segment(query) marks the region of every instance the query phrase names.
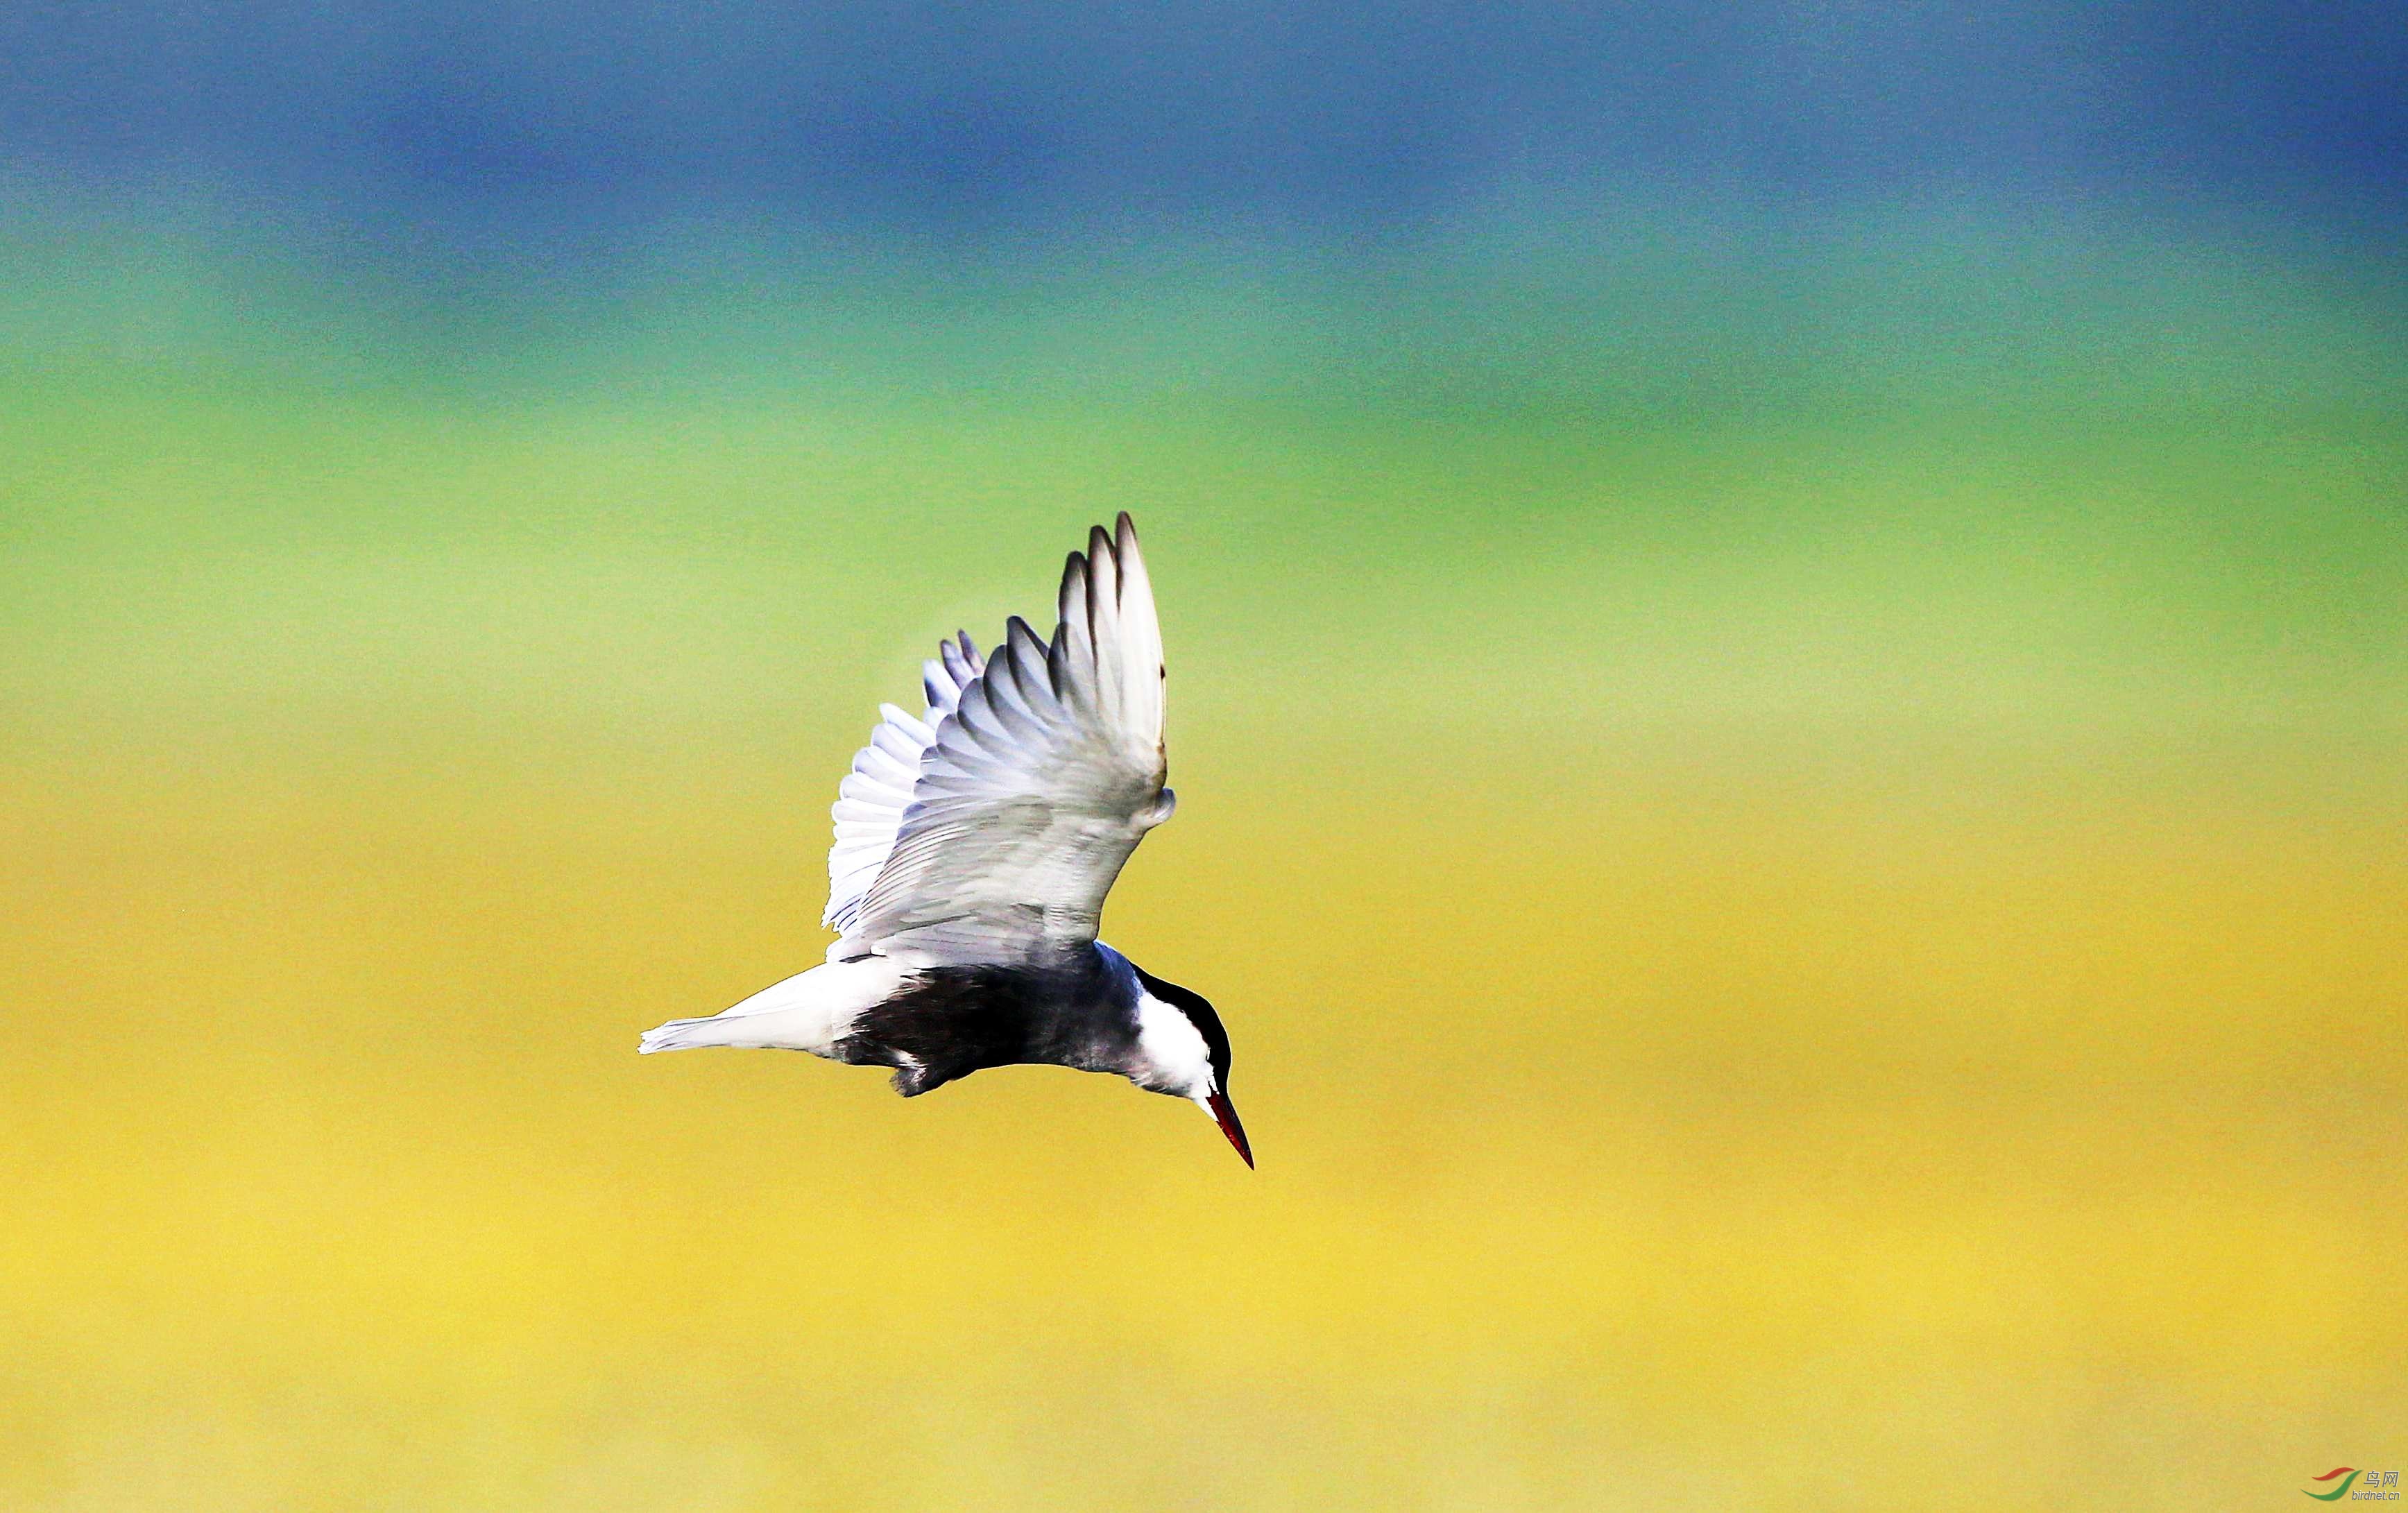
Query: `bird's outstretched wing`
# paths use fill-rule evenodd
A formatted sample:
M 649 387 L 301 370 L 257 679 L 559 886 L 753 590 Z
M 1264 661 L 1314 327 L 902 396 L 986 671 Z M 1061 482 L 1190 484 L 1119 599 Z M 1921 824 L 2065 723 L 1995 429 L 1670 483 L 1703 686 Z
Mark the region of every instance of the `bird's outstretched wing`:
M 1111 534 L 1094 528 L 1085 553 L 1070 553 L 1060 588 L 1060 620 L 1049 643 L 1015 616 L 982 665 L 966 637 L 928 665 L 929 714 L 917 721 L 890 706 L 838 802 L 827 923 L 842 931 L 830 960 L 878 954 L 914 965 L 1033 963 L 1093 941 L 1105 895 L 1145 832 L 1169 817 L 1174 801 L 1165 783 L 1164 666 L 1156 609 L 1132 523 L 1124 512 Z M 907 803 L 898 781 L 917 760 Z
M 828 860 L 831 893 L 821 923 L 842 932 L 851 929 L 877 876 L 893 850 L 916 785 L 924 754 L 935 741 L 935 728 L 954 712 L 964 689 L 984 669 L 983 660 L 967 632 L 939 644 L 939 654 L 923 664 L 926 707 L 917 720 L 892 704 L 881 706 L 882 721 L 854 759 L 832 811 L 835 835 Z

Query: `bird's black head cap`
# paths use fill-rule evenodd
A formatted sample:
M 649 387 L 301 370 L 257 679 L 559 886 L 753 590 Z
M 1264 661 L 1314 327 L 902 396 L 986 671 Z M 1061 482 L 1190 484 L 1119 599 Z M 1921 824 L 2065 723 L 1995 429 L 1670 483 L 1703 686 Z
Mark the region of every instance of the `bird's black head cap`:
M 1179 1009 L 1197 1030 L 1207 1047 L 1216 1088 L 1226 1092 L 1231 1063 L 1231 1046 L 1222 1021 L 1211 1003 L 1195 992 L 1154 977 L 1131 963 L 1147 993 Z

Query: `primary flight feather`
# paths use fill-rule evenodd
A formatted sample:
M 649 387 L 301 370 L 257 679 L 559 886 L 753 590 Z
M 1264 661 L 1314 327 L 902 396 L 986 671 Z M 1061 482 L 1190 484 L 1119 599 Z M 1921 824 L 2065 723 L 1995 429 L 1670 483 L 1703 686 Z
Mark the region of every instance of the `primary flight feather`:
M 1120 1074 L 1146 1090 L 1187 1098 L 1205 1107 L 1250 1166 L 1251 1151 L 1227 1093 L 1230 1046 L 1215 1010 L 1198 994 L 1149 975 L 1096 938 L 1103 899 L 1145 833 L 1171 816 L 1175 797 L 1166 785 L 1165 663 L 1153 591 L 1131 519 L 1124 512 L 1110 534 L 1096 526 L 1062 572 L 1054 632 L 1045 640 L 1017 616 L 984 658 L 966 632 L 945 642 L 923 668 L 926 708 L 916 718 L 890 704 L 838 789 L 824 924 L 840 932 L 823 964 L 774 985 L 712 1018 L 674 1021 L 642 1036 L 644 1052 L 711 1046 L 804 1049 L 839 1062 L 892 1067 L 897 1091 L 911 1096 L 990 1065 L 1037 1062 Z

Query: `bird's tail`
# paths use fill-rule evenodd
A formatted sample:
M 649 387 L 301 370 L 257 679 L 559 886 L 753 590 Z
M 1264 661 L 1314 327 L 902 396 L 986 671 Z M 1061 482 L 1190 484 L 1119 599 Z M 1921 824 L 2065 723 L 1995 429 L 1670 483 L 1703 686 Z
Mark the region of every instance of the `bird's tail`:
M 733 1043 L 734 1023 L 718 1016 L 672 1021 L 643 1033 L 638 1049 L 643 1054 L 709 1046 L 725 1046 Z
M 705 1047 L 801 1049 L 824 1056 L 831 1055 L 859 1011 L 884 999 L 903 978 L 904 969 L 880 957 L 821 965 L 766 988 L 717 1016 L 672 1021 L 642 1035 L 638 1049 L 645 1053 Z

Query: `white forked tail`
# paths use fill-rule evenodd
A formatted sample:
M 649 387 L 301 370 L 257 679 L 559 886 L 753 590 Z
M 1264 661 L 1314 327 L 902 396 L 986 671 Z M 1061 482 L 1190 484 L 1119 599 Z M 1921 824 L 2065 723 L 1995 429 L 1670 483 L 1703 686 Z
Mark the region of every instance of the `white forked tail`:
M 642 1035 L 638 1049 L 643 1053 L 705 1047 L 799 1049 L 828 1057 L 860 1012 L 887 998 L 900 983 L 906 970 L 884 958 L 869 957 L 821 965 L 766 988 L 715 1017 L 672 1021 Z
M 707 1017 L 671 1021 L 643 1033 L 638 1049 L 643 1054 L 709 1046 L 758 1046 L 760 1041 L 741 1038 L 738 1023 L 721 1017 Z

